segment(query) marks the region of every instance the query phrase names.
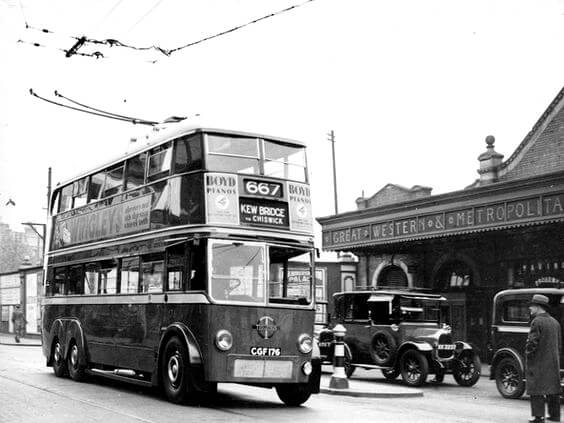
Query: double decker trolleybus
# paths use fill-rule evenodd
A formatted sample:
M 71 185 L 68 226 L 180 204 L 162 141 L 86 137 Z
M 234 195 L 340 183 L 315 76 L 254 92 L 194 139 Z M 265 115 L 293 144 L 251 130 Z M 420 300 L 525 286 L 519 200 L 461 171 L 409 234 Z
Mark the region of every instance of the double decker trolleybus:
M 82 381 L 87 375 L 99 375 L 147 386 L 160 386 L 169 400 L 178 403 L 217 391 L 217 383 L 232 382 L 276 389 L 279 398 L 287 405 L 300 405 L 319 390 L 320 362 L 312 336 L 314 321 L 314 257 L 311 204 L 304 144 L 295 141 L 241 132 L 180 126 L 159 131 L 150 145 L 60 185 L 53 191 L 52 199 L 42 318 L 43 353 L 56 376 Z M 302 277 L 294 279 L 288 269 L 299 260 Z

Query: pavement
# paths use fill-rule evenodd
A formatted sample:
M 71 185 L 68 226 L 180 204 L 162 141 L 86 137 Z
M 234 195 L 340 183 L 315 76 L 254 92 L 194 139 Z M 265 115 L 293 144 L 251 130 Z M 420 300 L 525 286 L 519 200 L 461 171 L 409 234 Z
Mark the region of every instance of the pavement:
M 371 380 L 365 380 L 347 379 L 348 384 L 348 388 L 344 389 L 329 388 L 332 375 L 332 366 L 324 366 L 320 384 L 320 392 L 325 394 L 345 396 L 355 397 L 378 398 L 398 398 L 419 397 L 423 397 L 423 390 L 404 386 L 391 385 L 385 382 L 379 382 Z
M 20 343 L 16 343 L 14 334 L 0 333 L 0 344 L 3 345 L 26 346 L 41 346 L 41 338 L 38 336 L 30 336 L 30 335 L 20 338 Z

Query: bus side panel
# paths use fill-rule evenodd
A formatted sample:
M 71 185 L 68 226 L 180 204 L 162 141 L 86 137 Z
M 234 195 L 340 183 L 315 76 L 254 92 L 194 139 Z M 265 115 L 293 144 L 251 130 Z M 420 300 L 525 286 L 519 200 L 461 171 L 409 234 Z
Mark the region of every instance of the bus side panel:
M 85 339 L 88 361 L 94 363 L 110 365 L 115 365 L 116 355 L 115 343 L 113 338 L 117 328 L 118 322 L 114 319 L 113 306 L 109 304 L 87 304 L 85 305 L 75 305 L 73 311 L 74 315 L 79 317 L 82 326 Z
M 160 338 L 160 332 L 164 303 L 150 303 L 145 304 L 124 304 L 116 305 L 115 314 L 115 320 L 120 322 L 119 330 L 116 332 L 115 337 L 118 360 L 117 364 L 122 368 L 133 369 L 148 372 L 154 372 L 155 360 Z

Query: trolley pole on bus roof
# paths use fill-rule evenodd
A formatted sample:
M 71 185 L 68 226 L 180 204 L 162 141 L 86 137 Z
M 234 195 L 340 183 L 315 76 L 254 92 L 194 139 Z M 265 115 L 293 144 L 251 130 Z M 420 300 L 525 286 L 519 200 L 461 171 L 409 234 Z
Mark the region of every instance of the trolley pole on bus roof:
M 329 140 L 332 144 L 332 156 L 333 174 L 334 196 L 334 208 L 335 214 L 338 214 L 338 210 L 337 187 L 336 167 L 335 148 L 335 137 L 334 132 L 335 131 L 331 130 L 328 135 L 329 136 Z

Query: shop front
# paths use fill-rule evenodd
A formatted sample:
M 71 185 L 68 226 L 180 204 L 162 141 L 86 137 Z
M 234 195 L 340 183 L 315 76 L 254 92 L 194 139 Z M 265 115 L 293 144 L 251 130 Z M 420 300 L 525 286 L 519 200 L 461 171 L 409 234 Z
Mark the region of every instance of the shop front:
M 465 189 L 441 195 L 430 195 L 431 188 L 416 186 L 410 189 L 389 184 L 371 197 L 357 200 L 358 210 L 317 219 L 322 226 L 323 249 L 330 251 L 348 251 L 359 257 L 357 274 L 358 284 L 363 290 L 385 287 L 423 289 L 441 293 L 450 300 L 452 326 L 455 337 L 470 340 L 483 354 L 487 347 L 493 295 L 502 289 L 538 286 L 558 286 L 564 282 L 564 136 L 564 89 L 558 95 L 509 159 L 503 162 L 503 156 L 495 151 L 493 136 L 486 139 L 487 151 L 479 156 L 479 179 Z
M 25 314 L 26 322 L 26 335 L 39 335 L 40 321 L 40 306 L 42 287 L 42 281 L 43 269 L 40 267 L 22 267 L 18 271 L 8 273 L 0 274 L 0 333 L 14 333 L 14 329 L 11 317 L 16 305 L 20 305 Z

